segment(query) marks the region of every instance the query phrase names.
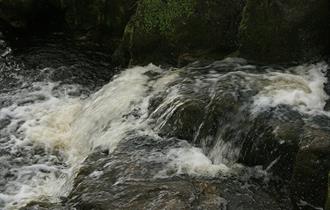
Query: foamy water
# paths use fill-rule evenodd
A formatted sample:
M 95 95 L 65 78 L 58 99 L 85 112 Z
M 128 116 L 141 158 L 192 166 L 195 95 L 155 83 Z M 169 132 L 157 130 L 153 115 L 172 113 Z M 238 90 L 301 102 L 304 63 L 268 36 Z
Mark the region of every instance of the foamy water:
M 113 151 L 120 140 L 127 136 L 130 131 L 137 130 L 143 133 L 152 133 L 151 129 L 147 127 L 147 120 L 148 97 L 160 91 L 167 83 L 177 78 L 175 73 L 162 76 L 159 80 L 149 81 L 149 77 L 144 73 L 151 71 L 162 73 L 163 71 L 156 66 L 150 65 L 146 67 L 136 67 L 125 71 L 119 75 L 111 82 L 89 98 L 85 100 L 78 98 L 69 97 L 65 94 L 55 98 L 53 91 L 57 84 L 51 83 L 34 83 L 35 90 L 22 90 L 9 97 L 16 103 L 0 110 L 0 118 L 10 118 L 11 122 L 3 132 L 12 137 L 9 146 L 14 150 L 18 147 L 28 147 L 26 145 L 41 146 L 48 151 L 58 151 L 64 160 L 61 166 L 52 165 L 51 161 L 36 165 L 24 166 L 17 170 L 18 178 L 12 182 L 8 182 L 5 191 L 0 194 L 0 198 L 6 203 L 5 209 L 14 209 L 32 200 L 39 200 L 44 198 L 53 202 L 59 201 L 59 197 L 68 195 L 74 176 L 83 160 L 96 148 L 101 147 Z M 19 105 L 21 99 L 28 100 L 32 98 L 30 103 Z M 33 177 L 26 177 L 23 173 L 30 173 L 30 170 L 34 173 Z M 138 112 L 139 118 L 129 115 L 133 111 Z M 38 97 L 43 98 L 40 102 L 33 99 Z
M 70 116 L 72 121 L 73 115 L 68 115 L 71 111 L 72 106 L 77 103 L 78 99 L 69 98 L 65 93 L 59 97 L 53 96 L 53 89 L 58 84 L 45 82 L 46 83 L 34 83 L 31 88 L 19 90 L 12 94 L 4 96 L 13 101 L 13 104 L 0 110 L 0 119 L 10 119 L 10 124 L 1 130 L 1 137 L 10 139 L 0 146 L 9 150 L 8 155 L 13 155 L 17 161 L 24 163 L 22 164 L 13 165 L 7 173 L 16 178 L 14 179 L 9 179 L 0 195 L 0 199 L 5 204 L 4 209 L 16 209 L 31 200 L 38 199 L 38 200 L 49 199 L 55 202 L 61 194 L 61 188 L 67 180 L 67 178 L 70 173 L 70 167 L 65 166 L 62 162 L 61 158 L 50 152 L 39 154 L 35 154 L 34 148 L 39 145 L 46 146 L 52 150 L 57 150 L 61 151 L 63 147 L 59 142 L 68 131 Z M 6 162 L 8 157 L 9 164 L 12 159 L 10 156 L 2 156 Z M 39 128 L 41 125 L 49 128 L 44 130 Z M 74 87 L 65 87 L 68 91 Z M 54 121 L 50 120 L 52 117 Z M 23 153 L 22 157 L 19 156 Z M 60 165 L 55 163 L 61 163 Z
M 71 97 L 68 93 L 80 88 L 79 86 L 64 86 L 60 92 L 54 91 L 59 84 L 47 82 L 34 83 L 32 87 L 1 95 L 14 103 L 0 110 L 0 119 L 10 119 L 10 123 L 1 132 L 1 137 L 11 139 L 2 145 L 9 148 L 11 155 L 22 147 L 29 152 L 39 147 L 43 148 L 46 152 L 33 154 L 29 162 L 15 166 L 10 169 L 15 178 L 6 183 L 4 190 L 0 191 L 0 207 L 7 209 L 16 209 L 33 200 L 46 200 L 50 202 L 59 202 L 61 196 L 66 196 L 71 190 L 73 179 L 83 161 L 96 148 L 107 149 L 111 152 L 115 150 L 119 142 L 129 136 L 140 136 L 145 135 L 159 138 L 158 133 L 171 117 L 184 103 L 184 98 L 181 89 L 185 78 L 181 78 L 180 72 L 185 70 L 169 70 L 165 71 L 154 65 L 149 65 L 145 67 L 135 67 L 124 71 L 115 77 L 112 81 L 90 97 Z M 188 89 L 197 93 L 202 89 L 212 96 L 215 86 L 221 79 L 232 78 L 239 78 L 238 82 L 248 89 L 252 89 L 253 85 L 258 84 L 260 88 L 251 105 L 251 113 L 258 113 L 268 108 L 283 104 L 288 105 L 305 114 L 327 114 L 323 110 L 327 96 L 323 89 L 326 79 L 324 75 L 327 65 L 323 63 L 312 65 L 305 65 L 290 69 L 284 72 L 278 71 L 260 74 L 246 72 L 242 70 L 254 68 L 241 60 L 238 65 L 240 71 L 225 73 L 209 71 L 206 75 L 192 77 Z M 212 177 L 231 172 L 239 166 L 231 164 L 236 160 L 239 149 L 228 143 L 223 143 L 220 138 L 218 142 L 210 153 L 208 158 L 201 149 L 188 144 L 179 148 L 170 149 L 164 156 L 168 163 L 159 175 L 164 177 L 170 170 L 172 175 L 187 174 L 193 176 L 207 176 Z M 149 114 L 150 98 L 166 93 L 164 100 Z M 101 171 L 94 174 L 96 178 Z
M 171 149 L 168 153 L 167 157 L 171 162 L 167 165 L 168 169 L 166 170 L 171 170 L 175 172 L 175 174 L 187 174 L 195 176 L 201 176 L 199 175 L 213 177 L 220 173 L 224 173 L 224 174 L 229 172 L 229 168 L 225 165 L 221 163 L 217 164 L 213 164 L 211 160 L 206 156 L 200 148 L 192 147 L 186 147 L 182 148 Z
M 268 84 L 254 97 L 254 111 L 258 112 L 268 107 L 275 107 L 281 104 L 288 105 L 301 112 L 309 114 L 328 114 L 323 110 L 329 95 L 324 92 L 324 85 L 327 81 L 325 74 L 327 70 L 327 66 L 324 62 L 312 65 L 304 65 L 292 68 L 283 73 L 269 73 L 265 75 L 265 79 Z

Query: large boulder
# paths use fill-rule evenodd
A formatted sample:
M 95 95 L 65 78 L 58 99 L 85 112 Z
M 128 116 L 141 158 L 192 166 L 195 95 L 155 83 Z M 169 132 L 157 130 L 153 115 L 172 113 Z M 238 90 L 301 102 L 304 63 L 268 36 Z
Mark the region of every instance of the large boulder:
M 183 62 L 186 60 L 191 61 L 195 58 L 212 57 L 220 58 L 237 49 L 238 43 L 238 28 L 241 17 L 241 13 L 244 5 L 244 0 L 184 0 L 180 1 L 172 0 L 165 1 L 161 0 L 141 0 L 138 4 L 137 11 L 132 19 L 126 27 L 122 43 L 114 55 L 122 64 L 130 60 L 131 64 L 151 62 L 177 64 L 178 60 Z
M 330 170 L 330 118 L 325 115 L 311 115 L 297 110 L 295 106 L 283 104 L 271 107 L 263 106 L 258 112 L 253 112 L 254 97 L 266 87 L 268 82 L 274 84 L 274 80 L 267 81 L 271 75 L 264 77 L 259 74 L 255 74 L 250 78 L 248 72 L 261 72 L 265 70 L 252 66 L 244 69 L 244 74 L 239 70 L 243 70 L 241 66 L 236 66 L 237 73 L 233 72 L 224 75 L 218 74 L 214 83 L 203 83 L 204 80 L 213 80 L 204 72 L 211 71 L 225 73 L 226 69 L 234 68 L 223 60 L 200 68 L 191 69 L 185 69 L 186 74 L 182 73 L 184 79 L 176 92 L 182 103 L 173 100 L 175 109 L 171 109 L 173 104 L 169 104 L 167 109 L 157 108 L 154 117 L 161 122 L 160 133 L 168 137 L 180 137 L 202 148 L 214 163 L 234 164 L 238 162 L 251 167 L 260 166 L 275 177 L 279 177 L 286 182 L 290 183 L 291 196 L 294 204 L 302 208 L 310 206 L 323 207 L 326 199 L 327 177 Z M 281 84 L 287 84 L 292 83 L 295 88 L 299 88 L 299 82 L 288 79 L 283 75 L 281 83 L 276 84 L 276 88 L 281 88 Z M 199 88 L 194 88 L 195 78 Z M 167 93 L 172 96 L 170 89 Z M 201 78 L 199 74 L 204 74 Z
M 330 36 L 330 2 L 326 0 L 248 0 L 243 14 L 243 18 L 240 27 L 240 39 L 241 45 L 240 50 L 241 56 L 261 62 L 285 62 L 307 60 L 324 54 L 329 50 Z
M 101 210 L 110 209 L 217 209 L 221 210 L 230 209 L 236 209 L 238 210 L 249 209 L 261 210 L 266 209 L 272 210 L 285 209 L 290 209 L 289 202 L 285 208 L 281 208 L 281 204 L 263 189 L 257 186 L 252 185 L 248 188 L 241 187 L 245 181 L 240 181 L 238 177 L 223 177 L 213 178 L 202 176 L 194 176 L 186 174 L 176 175 L 175 169 L 168 169 L 165 153 L 172 148 L 179 147 L 186 145 L 181 140 L 175 139 L 165 139 L 159 140 L 148 137 L 140 137 L 120 142 L 117 148 L 111 155 L 104 151 L 97 151 L 89 156 L 80 170 L 75 180 L 74 188 L 66 202 L 66 206 L 78 209 L 97 209 Z M 163 170 L 167 171 L 166 175 L 159 175 Z

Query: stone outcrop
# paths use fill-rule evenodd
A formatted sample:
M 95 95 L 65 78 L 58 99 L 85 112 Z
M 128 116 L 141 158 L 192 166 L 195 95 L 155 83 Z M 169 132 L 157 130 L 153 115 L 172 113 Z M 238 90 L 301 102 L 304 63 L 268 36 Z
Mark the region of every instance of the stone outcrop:
M 243 14 L 243 18 L 240 27 L 240 50 L 241 56 L 250 59 L 260 62 L 281 62 L 304 61 L 326 54 L 327 50 L 329 53 L 330 33 L 330 2 L 326 0 L 248 0 Z
M 143 64 L 151 62 L 176 64 L 194 60 L 205 57 L 212 58 L 222 58 L 229 53 L 236 50 L 238 46 L 238 28 L 244 3 L 244 0 L 207 0 L 185 0 L 181 1 L 171 0 L 166 1 L 158 0 L 140 0 L 135 14 L 126 27 L 121 47 L 117 51 L 115 55 L 117 59 L 125 58 L 124 62 L 130 60 L 130 64 Z
M 143 64 L 151 62 L 165 64 L 183 65 L 196 60 L 211 59 L 220 59 L 229 55 L 238 55 L 259 62 L 277 63 L 282 62 L 304 61 L 327 55 L 330 51 L 330 21 L 330 3 L 326 0 L 231 0 L 184 0 L 180 1 L 170 0 L 130 0 L 126 1 L 114 0 L 70 0 L 66 1 L 56 0 L 0 0 L 0 25 L 37 34 L 56 31 L 65 31 L 67 35 L 74 37 L 77 43 L 86 42 L 90 44 L 97 44 L 110 53 L 115 52 L 113 56 L 113 62 L 117 64 Z
M 305 202 L 312 206 L 323 208 L 326 201 L 327 189 L 327 179 L 330 168 L 330 144 L 329 117 L 308 115 L 300 112 L 287 105 L 280 105 L 266 109 L 251 116 L 251 100 L 262 88 L 263 82 L 248 83 L 230 74 L 218 78 L 217 83 L 211 87 L 204 86 L 204 90 L 197 93 L 188 88 L 183 88 L 179 91 L 184 100 L 178 108 L 172 111 L 165 124 L 161 125 L 160 134 L 167 137 L 179 137 L 187 140 L 195 145 L 202 147 L 206 154 L 215 162 L 219 161 L 217 156 L 221 156 L 220 162 L 227 161 L 230 165 L 233 160 L 250 167 L 261 166 L 265 171 L 290 183 L 290 195 L 297 208 Z M 234 69 L 231 65 L 224 62 L 214 63 L 195 70 L 204 72 L 209 68 L 218 72 L 224 72 L 228 69 Z M 158 109 L 154 117 L 157 119 L 165 113 L 167 109 Z M 187 75 L 183 77 L 189 82 L 191 78 Z M 213 95 L 207 91 L 214 88 Z M 257 73 L 263 69 L 255 69 Z
M 183 175 L 171 176 L 159 176 L 159 171 L 166 167 L 166 161 L 153 160 L 151 157 L 161 155 L 160 151 L 164 152 L 175 145 L 180 146 L 180 140 L 174 139 L 162 140 L 162 141 L 146 136 L 121 142 L 113 153 L 109 155 L 104 151 L 98 151 L 89 156 L 85 162 L 76 179 L 74 188 L 65 205 L 79 209 L 98 209 L 102 210 L 111 209 L 217 209 L 221 210 L 230 209 L 250 209 L 261 210 L 265 209 L 274 210 L 280 209 L 281 203 L 276 201 L 264 190 L 257 187 L 243 188 L 241 187 L 243 183 L 237 177 L 213 179 L 205 177 L 191 177 Z M 290 209 L 290 204 L 286 204 L 289 205 L 284 209 Z
M 326 203 L 327 198 L 328 184 L 328 174 L 330 170 L 330 148 L 329 133 L 312 130 L 311 129 L 309 134 L 312 142 L 311 144 L 300 149 L 296 157 L 293 174 L 291 182 L 291 194 L 294 201 L 298 204 L 301 200 L 318 207 L 323 207 L 323 204 Z

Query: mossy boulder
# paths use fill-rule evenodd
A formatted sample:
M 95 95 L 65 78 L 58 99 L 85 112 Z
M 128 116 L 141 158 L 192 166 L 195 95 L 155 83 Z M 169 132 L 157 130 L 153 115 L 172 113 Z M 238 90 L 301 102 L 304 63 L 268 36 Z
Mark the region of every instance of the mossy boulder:
M 241 45 L 240 50 L 241 56 L 261 62 L 286 62 L 307 60 L 325 54 L 329 50 L 330 24 L 330 2 L 326 0 L 248 0 L 243 13 L 242 21 L 240 27 L 240 41 Z
M 241 12 L 244 5 L 244 0 L 184 0 L 180 1 L 172 0 L 140 0 L 138 4 L 136 13 L 126 27 L 122 43 L 115 55 L 122 62 L 126 62 L 130 60 L 131 64 L 155 62 L 156 63 L 164 63 L 177 64 L 179 56 L 185 54 L 191 55 L 186 57 L 213 57 L 220 58 L 236 49 L 238 45 L 238 28 L 241 17 Z

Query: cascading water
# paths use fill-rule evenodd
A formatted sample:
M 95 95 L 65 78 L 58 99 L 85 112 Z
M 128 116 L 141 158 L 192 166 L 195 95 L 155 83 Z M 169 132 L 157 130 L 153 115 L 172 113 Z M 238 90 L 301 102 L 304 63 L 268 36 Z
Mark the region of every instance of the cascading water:
M 285 69 L 268 68 L 264 69 L 248 64 L 244 59 L 228 59 L 203 66 L 192 65 L 182 69 L 171 69 L 165 70 L 153 65 L 124 70 L 98 91 L 88 97 L 81 93 L 81 85 L 66 85 L 48 80 L 28 82 L 21 77 L 16 78 L 18 85 L 11 90 L 1 91 L 0 120 L 0 154 L 2 170 L 0 174 L 0 208 L 15 209 L 22 207 L 32 201 L 60 202 L 63 197 L 72 197 L 71 192 L 77 186 L 75 178 L 91 154 L 101 151 L 115 152 L 118 145 L 128 144 L 145 146 L 151 144 L 138 138 L 153 139 L 155 148 L 163 142 L 169 141 L 164 150 L 156 149 L 147 153 L 136 151 L 122 150 L 132 156 L 133 161 L 151 161 L 156 165 L 150 179 L 168 179 L 180 175 L 214 178 L 227 176 L 231 174 L 248 173 L 244 167 L 238 163 L 241 158 L 242 136 L 247 136 L 248 131 L 238 130 L 240 125 L 248 125 L 247 119 L 252 120 L 262 113 L 279 106 L 286 106 L 294 112 L 299 112 L 304 120 L 320 115 L 328 117 L 328 112 L 323 111 L 327 98 L 323 88 L 326 79 L 324 73 L 328 66 L 324 63 L 306 65 Z M 270 167 L 263 170 L 254 169 L 252 173 L 263 174 L 279 159 L 276 155 L 266 163 Z M 130 180 L 141 180 L 132 173 L 118 180 L 116 184 Z M 97 179 L 105 173 L 100 167 L 90 174 L 91 179 Z M 229 203 L 221 197 L 215 197 L 223 207 Z

